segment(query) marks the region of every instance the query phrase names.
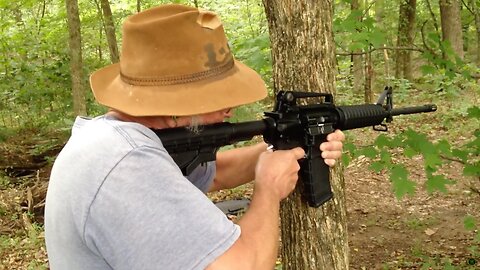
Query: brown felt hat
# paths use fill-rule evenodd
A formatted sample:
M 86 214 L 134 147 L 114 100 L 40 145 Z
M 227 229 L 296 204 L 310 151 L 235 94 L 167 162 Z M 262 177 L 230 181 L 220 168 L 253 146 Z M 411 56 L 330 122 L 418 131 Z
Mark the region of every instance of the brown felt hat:
M 127 18 L 123 25 L 123 42 L 120 63 L 107 66 L 93 73 L 89 80 L 96 100 L 101 104 L 135 116 L 174 115 L 192 115 L 216 111 L 253 102 L 264 98 L 267 92 L 264 82 L 256 72 L 233 58 L 220 19 L 215 13 L 181 5 L 164 5 L 141 12 Z

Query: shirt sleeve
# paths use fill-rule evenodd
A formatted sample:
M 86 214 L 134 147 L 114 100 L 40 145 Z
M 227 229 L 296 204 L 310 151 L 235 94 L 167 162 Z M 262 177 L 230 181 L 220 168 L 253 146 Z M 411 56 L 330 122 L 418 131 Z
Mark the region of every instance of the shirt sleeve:
M 133 150 L 121 160 L 105 179 L 90 207 L 84 230 L 85 243 L 97 255 L 103 257 L 113 269 L 203 269 L 230 248 L 240 235 L 240 227 L 231 222 L 203 193 L 184 177 L 169 155 L 164 150 L 146 147 L 140 147 Z
M 208 192 L 211 186 L 216 174 L 216 163 L 212 161 L 213 162 L 207 162 L 200 165 L 195 168 L 191 174 L 187 176 L 187 179 L 191 182 L 199 189 L 204 193 Z

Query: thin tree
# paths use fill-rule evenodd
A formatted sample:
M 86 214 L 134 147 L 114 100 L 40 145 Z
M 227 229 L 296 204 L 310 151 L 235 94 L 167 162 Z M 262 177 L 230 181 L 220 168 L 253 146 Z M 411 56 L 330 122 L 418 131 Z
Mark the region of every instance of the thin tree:
M 479 2 L 474 0 L 470 0 L 470 8 L 474 17 L 476 33 L 477 44 L 476 53 L 476 62 L 479 67 L 480 65 L 480 4 Z
M 295 0 L 288 1 L 280 0 L 263 0 L 269 27 L 272 50 L 274 90 L 296 90 L 335 93 L 335 48 L 332 27 L 333 1 Z M 348 250 L 344 185 L 344 180 L 341 166 L 332 170 L 331 181 L 334 194 L 334 198 L 319 208 L 308 207 L 301 199 L 298 187 L 293 194 L 282 203 L 281 212 L 282 250 L 283 269 L 308 269 L 323 270 L 348 269 Z
M 352 65 L 351 67 L 353 75 L 353 88 L 355 92 L 361 92 L 361 89 L 363 89 L 364 73 L 363 54 L 361 54 L 361 50 L 355 50 L 357 51 L 353 51 L 353 53 L 351 57 L 351 61 Z M 360 5 L 359 0 L 352 0 L 351 3 L 351 10 L 352 12 L 359 11 L 360 9 Z M 362 20 L 362 16 L 359 16 L 356 20 L 361 21 Z
M 399 14 L 398 27 L 397 48 L 410 47 L 413 45 L 416 13 L 416 0 L 401 0 L 400 3 Z M 395 72 L 396 78 L 404 78 L 409 80 L 413 80 L 412 55 L 412 50 L 397 50 Z
M 70 66 L 71 72 L 74 114 L 79 115 L 86 115 L 86 97 L 82 66 L 83 66 L 82 55 L 81 26 L 80 22 L 78 4 L 77 0 L 66 0 L 65 2 L 66 6 L 69 35 Z
M 110 5 L 108 0 L 100 0 L 99 12 L 102 19 L 103 25 L 105 32 L 109 49 L 111 63 L 115 63 L 119 62 L 119 52 L 117 43 L 115 26 L 111 9 Z M 96 1 L 98 8 L 98 2 Z

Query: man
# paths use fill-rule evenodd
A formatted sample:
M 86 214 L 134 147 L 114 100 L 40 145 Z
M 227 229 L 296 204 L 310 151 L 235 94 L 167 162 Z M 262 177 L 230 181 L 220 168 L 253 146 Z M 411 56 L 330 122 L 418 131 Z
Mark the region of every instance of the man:
M 47 249 L 51 269 L 243 269 L 273 269 L 278 247 L 279 203 L 295 188 L 299 167 L 297 160 L 303 158 L 304 152 L 302 148 L 280 151 L 267 151 L 264 143 L 219 153 L 216 161 L 198 167 L 185 178 L 150 128 L 160 129 L 220 122 L 231 116 L 234 107 L 259 100 L 266 96 L 266 88 L 260 77 L 255 72 L 233 58 L 228 46 L 220 19 L 213 13 L 179 5 L 166 5 L 141 12 L 128 18 L 123 25 L 122 57 L 120 63 L 103 68 L 91 76 L 91 87 L 98 102 L 110 108 L 108 114 L 92 119 L 78 118 L 72 130 L 73 134 L 53 165 L 46 202 L 45 227 Z M 230 221 L 204 194 L 209 191 L 235 187 L 255 179 L 254 191 L 249 209 L 236 225 Z M 329 135 L 328 141 L 320 146 L 326 163 L 333 166 L 341 154 L 344 133 L 337 131 Z

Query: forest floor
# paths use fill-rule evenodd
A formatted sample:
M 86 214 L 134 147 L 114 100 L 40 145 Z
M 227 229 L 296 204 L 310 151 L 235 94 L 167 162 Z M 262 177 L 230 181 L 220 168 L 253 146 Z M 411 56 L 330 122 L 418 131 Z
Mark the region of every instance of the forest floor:
M 469 231 L 464 228 L 464 217 L 470 215 L 480 221 L 480 184 L 477 179 L 468 179 L 462 176 L 460 166 L 454 162 L 443 168 L 443 173 L 456 180 L 456 184 L 451 186 L 447 194 L 427 194 L 421 187 L 415 195 L 397 200 L 392 191 L 392 186 L 386 174 L 373 172 L 367 169 L 372 160 L 362 156 L 351 161 L 345 171 L 350 251 L 350 264 L 352 270 L 375 269 L 480 269 L 479 243 L 474 240 L 476 231 Z M 48 269 L 48 262 L 44 245 L 43 224 L 44 201 L 51 162 L 44 159 L 51 160 L 61 147 L 61 142 L 66 139 L 46 140 L 32 134 L 12 137 L 0 145 L 0 165 L 4 174 L 0 179 L 0 270 L 9 269 Z M 404 163 L 411 173 L 411 179 L 421 185 L 426 181 L 420 158 L 404 159 L 399 158 L 398 162 Z M 373 132 L 365 130 L 355 132 L 354 143 L 363 143 L 371 139 Z

